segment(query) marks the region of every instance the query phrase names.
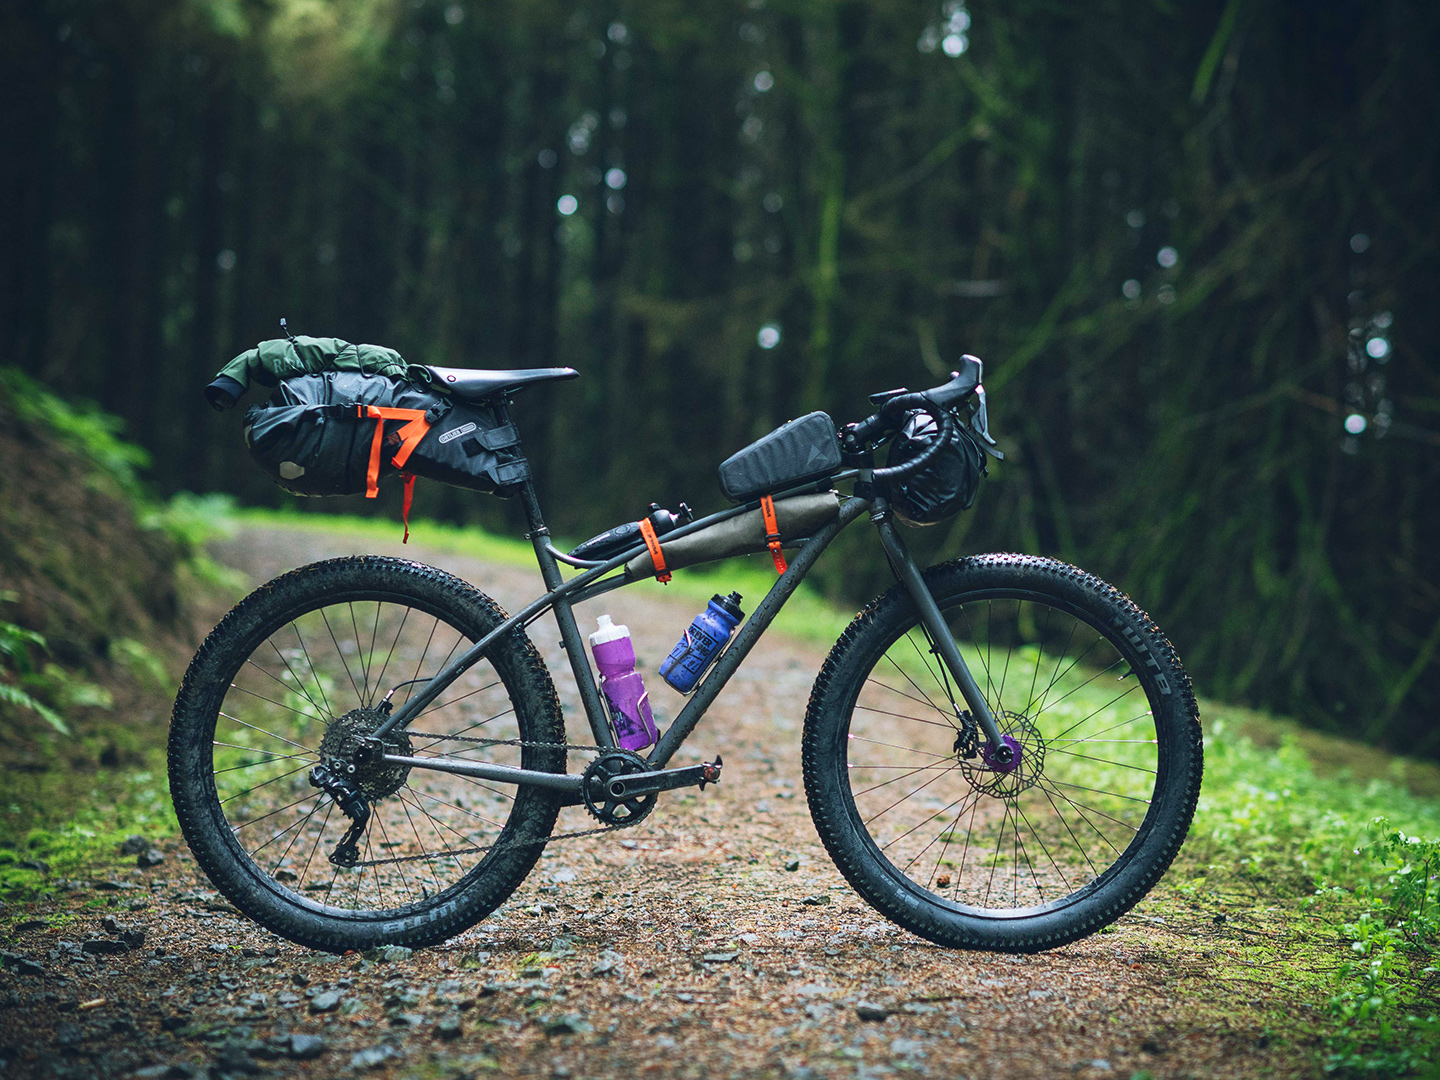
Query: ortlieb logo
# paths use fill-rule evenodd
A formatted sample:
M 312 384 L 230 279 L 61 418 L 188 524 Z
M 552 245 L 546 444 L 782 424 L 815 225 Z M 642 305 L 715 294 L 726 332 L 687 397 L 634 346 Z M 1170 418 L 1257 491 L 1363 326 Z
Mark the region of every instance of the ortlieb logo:
M 475 431 L 477 427 L 476 423 L 470 422 L 451 430 L 440 436 L 439 441 L 440 444 L 445 444 L 453 440 Z

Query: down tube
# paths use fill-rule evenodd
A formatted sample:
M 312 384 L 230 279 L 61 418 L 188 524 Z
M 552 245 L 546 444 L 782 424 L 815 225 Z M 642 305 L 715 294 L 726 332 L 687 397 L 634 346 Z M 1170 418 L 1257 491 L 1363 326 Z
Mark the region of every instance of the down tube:
M 803 545 L 790 563 L 786 573 L 778 579 L 675 720 L 648 756 L 649 763 L 656 768 L 664 767 L 694 729 L 706 710 L 793 593 L 820 555 L 838 533 L 871 507 L 870 500 L 853 497 L 841 506 L 838 520 L 828 525 Z

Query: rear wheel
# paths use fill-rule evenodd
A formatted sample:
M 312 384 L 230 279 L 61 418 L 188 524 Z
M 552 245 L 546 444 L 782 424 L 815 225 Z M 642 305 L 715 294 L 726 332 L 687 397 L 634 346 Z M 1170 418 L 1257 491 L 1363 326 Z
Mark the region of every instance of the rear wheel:
M 1169 642 L 1128 598 L 1099 579 L 1053 559 L 987 554 L 927 570 L 926 580 L 1016 759 L 995 761 L 903 588 L 894 588 L 855 619 L 827 658 L 812 695 L 804 735 L 804 773 L 812 814 L 823 842 L 846 878 L 878 910 L 905 928 L 945 946 L 1034 952 L 1076 940 L 1115 920 L 1143 897 L 1165 871 L 1185 837 L 1198 796 L 1202 767 L 1200 728 L 1189 682 Z
M 387 716 L 433 675 L 507 617 L 498 605 L 459 579 L 428 566 L 364 555 L 314 564 L 284 575 L 248 596 L 214 629 L 193 660 L 176 702 L 169 741 L 170 782 L 179 822 L 197 860 L 219 890 L 243 912 L 290 940 L 327 951 L 435 943 L 466 929 L 501 904 L 533 868 L 559 812 L 556 793 L 377 762 L 363 763 L 347 778 L 368 805 L 369 819 L 350 859 L 339 850 L 351 823 L 334 798 L 311 783 L 311 771 L 323 757 L 344 760 Z M 518 630 L 506 636 L 388 744 L 388 752 L 420 757 L 450 756 L 554 772 L 565 770 L 563 726 L 553 684 L 529 639 Z M 549 747 L 505 745 L 504 740 L 557 744 Z

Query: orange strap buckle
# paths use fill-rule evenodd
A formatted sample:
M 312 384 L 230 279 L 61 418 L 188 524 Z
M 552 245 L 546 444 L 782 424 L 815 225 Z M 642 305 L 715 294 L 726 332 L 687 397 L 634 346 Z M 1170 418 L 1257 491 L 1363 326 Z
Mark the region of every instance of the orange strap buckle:
M 430 425 L 423 410 L 392 408 L 357 404 L 357 413 L 362 418 L 372 418 L 377 421 L 368 464 L 366 498 L 377 498 L 381 458 L 384 441 L 384 420 L 408 420 L 399 430 L 400 444 L 390 463 L 401 469 L 429 430 Z M 408 543 L 408 518 L 413 499 L 414 474 L 404 472 L 404 497 L 403 510 L 404 534 L 403 543 Z
M 662 583 L 667 583 L 671 580 L 672 576 L 667 569 L 662 549 L 652 523 L 647 516 L 639 521 L 640 532 L 652 560 L 656 574 L 656 579 Z
M 778 520 L 772 496 L 766 495 L 761 498 L 760 502 L 766 533 L 766 542 L 778 574 L 783 575 L 787 569 L 787 564 L 782 552 L 781 536 L 778 524 Z

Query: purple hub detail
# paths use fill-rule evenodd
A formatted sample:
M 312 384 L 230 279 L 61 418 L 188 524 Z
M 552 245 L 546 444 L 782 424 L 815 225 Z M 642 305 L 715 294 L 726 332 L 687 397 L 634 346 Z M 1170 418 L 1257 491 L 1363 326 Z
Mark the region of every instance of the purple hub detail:
M 1021 744 L 1011 736 L 1007 735 L 1002 737 L 1002 742 L 1011 749 L 1012 754 L 1010 762 L 998 762 L 994 756 L 994 748 L 987 742 L 982 750 L 982 755 L 987 766 L 996 771 L 1004 773 L 1013 772 L 1021 764 Z

